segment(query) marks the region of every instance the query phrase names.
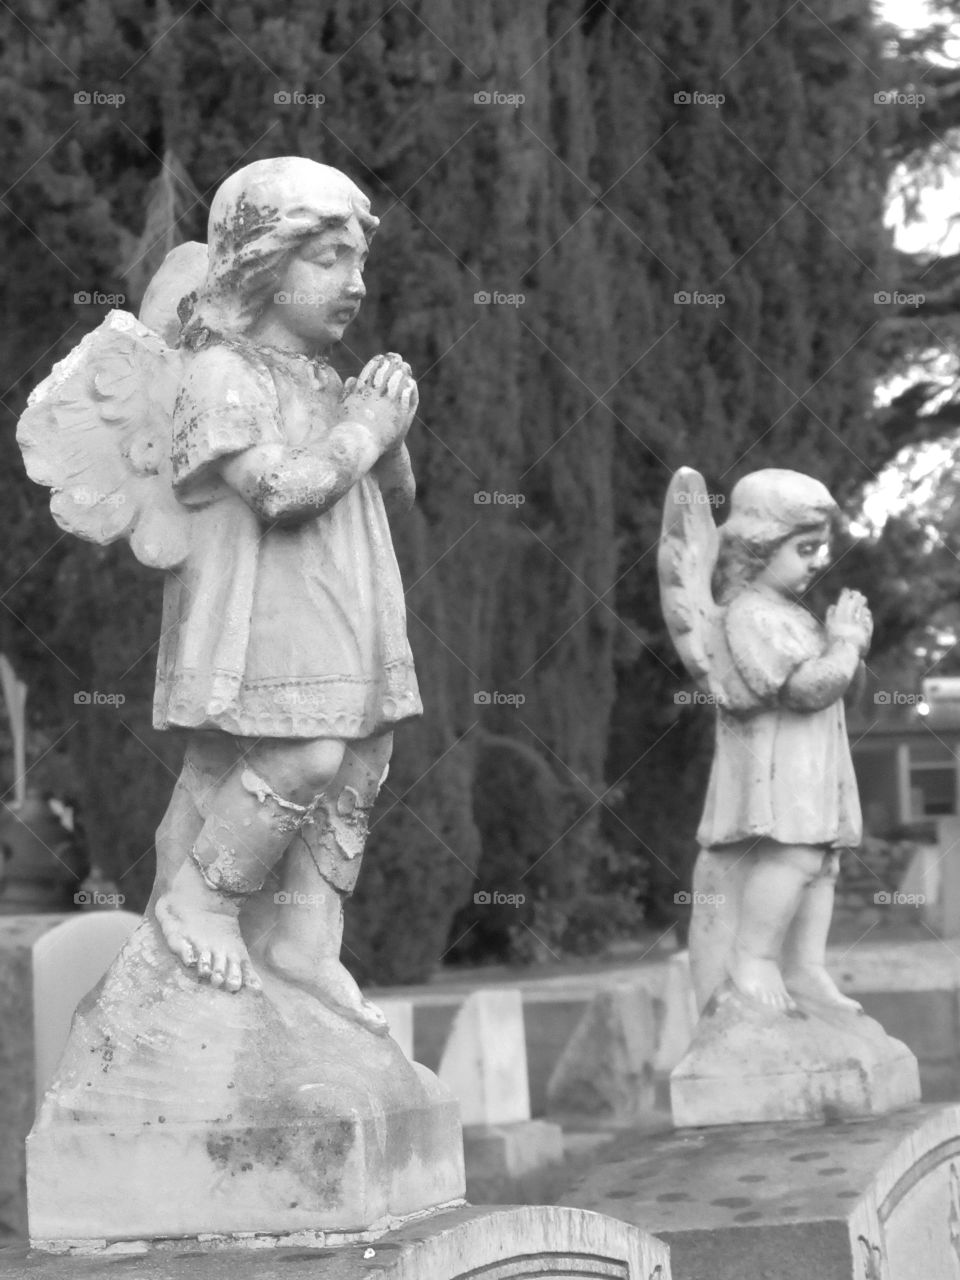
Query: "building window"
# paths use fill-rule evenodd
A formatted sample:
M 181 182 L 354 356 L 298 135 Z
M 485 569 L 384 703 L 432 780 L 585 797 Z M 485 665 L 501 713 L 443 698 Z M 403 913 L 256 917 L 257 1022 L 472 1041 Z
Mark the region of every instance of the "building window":
M 909 792 L 910 810 L 908 820 L 930 817 L 956 815 L 958 811 L 957 794 L 957 758 L 947 746 L 935 740 L 928 740 L 909 744 Z

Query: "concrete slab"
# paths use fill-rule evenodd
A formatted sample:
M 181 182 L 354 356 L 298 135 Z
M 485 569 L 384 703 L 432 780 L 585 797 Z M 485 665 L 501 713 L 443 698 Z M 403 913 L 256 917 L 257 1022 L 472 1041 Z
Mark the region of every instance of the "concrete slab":
M 766 1276 L 780 1280 L 937 1280 L 957 1274 L 960 1257 L 960 1106 L 930 1107 L 919 1105 L 883 1117 L 824 1124 L 744 1125 L 667 1133 L 624 1135 L 604 1151 L 602 1163 L 585 1175 L 562 1202 L 640 1223 L 670 1244 L 674 1274 L 684 1280 L 736 1280 Z
M 136 1254 L 60 1257 L 31 1253 L 21 1247 L 0 1248 L 0 1280 L 117 1280 L 118 1276 L 143 1280 L 373 1280 L 467 1280 L 471 1277 L 510 1278 L 584 1275 L 601 1280 L 671 1280 L 668 1248 L 647 1233 L 614 1217 L 554 1206 L 490 1206 L 459 1209 L 432 1215 L 364 1241 L 345 1246 L 263 1248 L 252 1236 L 246 1248 L 221 1248 L 216 1241 L 198 1239 Z

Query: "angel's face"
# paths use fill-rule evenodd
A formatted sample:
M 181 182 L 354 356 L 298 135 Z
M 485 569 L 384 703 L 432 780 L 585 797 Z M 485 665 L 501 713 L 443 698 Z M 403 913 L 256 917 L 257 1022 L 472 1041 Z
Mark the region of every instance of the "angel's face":
M 360 221 L 352 215 L 343 225 L 326 230 L 311 238 L 288 263 L 278 290 L 273 299 L 272 320 L 289 333 L 291 346 L 310 354 L 323 353 L 342 338 L 347 326 L 357 315 L 366 292 L 362 275 L 369 249 Z
M 783 596 L 799 596 L 808 589 L 817 575 L 825 565 L 829 549 L 828 531 L 825 525 L 822 530 L 801 533 L 792 536 L 782 543 L 758 575 L 756 581 L 771 588 Z

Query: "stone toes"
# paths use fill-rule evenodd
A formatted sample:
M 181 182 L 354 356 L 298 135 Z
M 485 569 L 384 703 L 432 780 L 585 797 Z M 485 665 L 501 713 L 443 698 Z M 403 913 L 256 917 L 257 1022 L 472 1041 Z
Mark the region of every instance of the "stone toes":
M 212 970 L 212 956 L 210 950 L 201 950 L 198 957 L 197 966 L 199 975 L 206 978 L 210 977 Z
M 223 984 L 228 991 L 233 992 L 239 991 L 243 985 L 243 977 L 241 963 L 237 957 L 230 957 L 228 962 L 225 976 Z
M 250 961 L 245 960 L 241 962 L 241 967 L 243 984 L 254 991 L 262 991 L 262 983 L 256 971 Z

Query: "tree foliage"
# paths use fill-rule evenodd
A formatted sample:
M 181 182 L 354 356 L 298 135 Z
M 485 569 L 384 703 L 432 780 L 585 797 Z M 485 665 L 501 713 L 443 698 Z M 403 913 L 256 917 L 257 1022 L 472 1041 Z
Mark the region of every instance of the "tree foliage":
M 775 23 L 762 0 L 655 0 L 639 9 L 627 0 L 481 0 L 462 6 L 435 0 L 293 0 L 279 11 L 262 1 L 32 0 L 20 18 L 0 13 L 7 70 L 5 272 L 3 532 L 7 549 L 0 644 L 31 682 L 35 731 L 67 753 L 87 796 L 93 851 L 141 897 L 150 879 L 150 840 L 177 767 L 178 744 L 148 727 L 160 585 L 121 548 L 77 547 L 58 533 L 19 461 L 12 429 L 30 386 L 102 318 L 104 308 L 75 302 L 78 292 L 124 293 L 131 308 L 170 237 L 201 240 L 212 191 L 238 165 L 270 155 L 305 154 L 347 170 L 384 218 L 368 271 L 368 300 L 340 355 L 346 373 L 376 350 L 401 350 L 421 380 L 421 418 L 410 438 L 419 485 L 417 511 L 395 528 L 426 715 L 401 731 L 347 932 L 347 960 L 366 978 L 413 980 L 446 951 L 465 958 L 574 948 L 629 924 L 651 877 L 654 897 L 669 904 L 689 855 L 706 757 L 705 720 L 674 704 L 680 673 L 661 626 L 653 569 L 662 493 L 675 465 L 697 465 L 721 498 L 741 473 L 770 464 L 808 470 L 848 497 L 918 431 L 917 420 L 873 411 L 873 389 L 892 343 L 873 298 L 902 274 L 881 221 L 887 178 L 907 143 L 873 97 L 888 55 L 866 0 L 787 6 Z M 512 888 L 527 899 L 520 915 L 486 915 L 473 890 Z M 73 692 L 90 687 L 125 693 L 122 710 L 75 707 Z M 677 301 L 683 292 L 724 297 L 722 304 Z M 721 106 L 683 98 L 723 94 Z

